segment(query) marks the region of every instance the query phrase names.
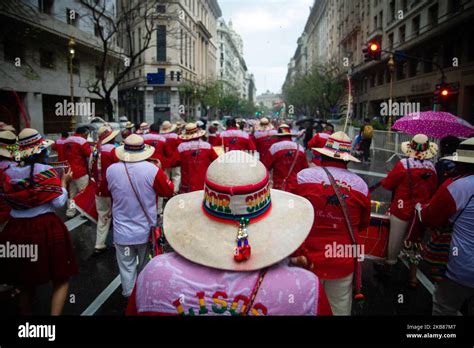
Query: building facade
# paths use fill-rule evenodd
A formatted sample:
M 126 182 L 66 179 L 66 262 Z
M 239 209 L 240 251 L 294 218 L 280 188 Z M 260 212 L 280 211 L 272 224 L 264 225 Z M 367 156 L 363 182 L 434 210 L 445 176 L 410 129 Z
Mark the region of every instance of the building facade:
M 271 93 L 268 89 L 266 92 L 256 97 L 257 103 L 258 105 L 262 105 L 270 110 L 273 110 L 274 106 L 279 103 L 281 102 L 281 95 L 273 93 Z
M 194 120 L 206 116 L 207 109 L 195 101 L 193 90 L 183 90 L 182 86 L 191 86 L 217 80 L 216 68 L 218 59 L 217 34 L 217 22 L 222 13 L 217 0 L 205 0 L 201 1 L 187 0 L 177 0 L 175 1 L 164 1 L 157 10 L 158 14 L 157 18 L 158 24 L 149 46 L 128 74 L 119 87 L 120 113 L 135 123 L 146 122 L 151 123 L 169 120 L 175 122 L 179 120 Z M 145 23 L 137 22 L 134 27 L 134 41 L 136 45 L 140 45 L 140 33 L 144 28 Z M 162 77 L 160 83 L 150 82 L 150 74 L 156 74 Z M 126 44 L 123 49 L 127 50 Z
M 15 129 L 21 129 L 27 124 L 43 133 L 59 133 L 63 131 L 71 131 L 74 124 L 88 122 L 88 116 L 105 116 L 105 103 L 95 93 L 90 93 L 87 87 L 97 80 L 97 67 L 103 55 L 97 33 L 86 9 L 76 0 L 21 0 L 0 2 L 0 86 L 0 121 L 15 125 Z M 68 45 L 70 38 L 74 38 L 75 42 L 72 79 L 69 66 L 71 56 Z M 72 111 L 59 106 L 71 102 L 71 81 L 73 89 L 74 101 L 79 106 Z M 118 109 L 118 97 L 116 89 L 112 94 L 113 108 Z M 107 10 L 110 15 L 114 15 L 115 2 L 110 2 Z M 109 54 L 108 59 L 115 59 L 114 54 Z

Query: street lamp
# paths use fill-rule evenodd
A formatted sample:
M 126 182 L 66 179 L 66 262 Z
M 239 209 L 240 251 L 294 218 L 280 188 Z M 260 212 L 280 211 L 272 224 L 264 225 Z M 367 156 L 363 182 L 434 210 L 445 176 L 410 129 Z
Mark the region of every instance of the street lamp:
M 72 131 L 75 132 L 76 124 L 76 119 L 74 103 L 74 93 L 73 66 L 73 60 L 75 56 L 76 51 L 75 53 L 76 44 L 75 40 L 72 36 L 69 40 L 68 45 L 69 66 L 70 76 L 70 94 L 71 102 L 73 106 L 71 109 L 73 110 L 71 126 L 72 127 Z

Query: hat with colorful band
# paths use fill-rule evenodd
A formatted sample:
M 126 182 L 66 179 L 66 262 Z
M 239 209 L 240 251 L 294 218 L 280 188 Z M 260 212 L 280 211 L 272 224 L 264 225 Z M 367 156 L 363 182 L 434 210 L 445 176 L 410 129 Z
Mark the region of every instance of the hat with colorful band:
M 329 137 L 325 144 L 324 148 L 314 148 L 312 149 L 326 156 L 339 160 L 346 161 L 346 162 L 350 161 L 360 163 L 360 160 L 351 155 L 352 149 L 352 142 L 348 135 L 343 132 L 336 132 Z
M 428 137 L 423 134 L 419 134 L 414 136 L 412 140 L 407 142 L 403 142 L 401 145 L 401 149 L 404 154 L 410 157 L 416 158 L 421 160 L 422 159 L 430 159 L 436 156 L 438 151 L 438 147 L 436 143 L 430 142 Z
M 7 130 L 3 131 L 0 131 L 0 156 L 8 158 L 14 158 L 15 154 L 18 149 L 17 138 L 15 134 L 11 131 Z
M 214 268 L 235 271 L 251 271 L 261 269 L 276 263 L 289 256 L 303 243 L 311 229 L 314 217 L 314 212 L 310 202 L 304 198 L 282 191 L 270 189 L 268 172 L 263 164 L 254 157 L 242 151 L 229 151 L 209 165 L 203 190 L 176 196 L 169 201 L 165 207 L 163 225 L 166 238 L 174 250 L 185 258 L 195 263 Z
M 44 139 L 43 137 L 37 130 L 29 128 L 24 128 L 18 136 L 19 155 L 21 159 L 24 159 L 40 153 L 52 145 L 55 141 Z
M 154 148 L 145 144 L 143 139 L 140 135 L 132 134 L 125 139 L 124 145 L 120 146 L 115 149 L 116 155 L 121 161 L 126 162 L 138 162 L 143 161 L 151 157 L 155 150 Z
M 166 134 L 174 132 L 176 130 L 177 126 L 168 121 L 164 121 L 161 126 L 160 129 L 160 133 L 162 134 Z
M 281 137 L 296 137 L 299 135 L 291 132 L 291 129 L 289 125 L 287 124 L 281 124 L 278 128 L 278 134 L 277 134 L 274 136 Z
M 109 126 L 102 126 L 98 131 L 98 140 L 102 143 L 100 144 L 105 144 L 109 142 L 115 138 L 119 133 L 121 131 L 117 130 L 111 130 L 113 129 Z
M 200 128 L 194 123 L 188 123 L 185 127 L 185 133 L 180 135 L 179 134 L 179 138 L 183 140 L 189 140 L 198 139 L 202 137 L 206 134 L 206 131 Z

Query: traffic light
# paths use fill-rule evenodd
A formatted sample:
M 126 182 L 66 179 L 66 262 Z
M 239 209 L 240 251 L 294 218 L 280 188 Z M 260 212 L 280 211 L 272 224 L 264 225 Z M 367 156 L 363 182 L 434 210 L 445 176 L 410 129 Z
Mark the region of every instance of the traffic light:
M 444 83 L 437 84 L 435 89 L 434 98 L 434 104 L 441 104 L 445 102 L 451 94 L 450 87 L 449 85 L 443 82 Z
M 170 80 L 173 81 L 174 79 L 175 73 L 176 72 L 172 71 L 170 73 Z
M 382 51 L 380 43 L 377 41 L 373 40 L 368 43 L 367 47 L 363 49 L 364 57 L 365 61 L 367 62 L 375 60 L 381 60 L 381 55 Z
M 180 81 L 181 79 L 181 72 L 177 72 L 176 77 L 177 75 L 177 81 Z

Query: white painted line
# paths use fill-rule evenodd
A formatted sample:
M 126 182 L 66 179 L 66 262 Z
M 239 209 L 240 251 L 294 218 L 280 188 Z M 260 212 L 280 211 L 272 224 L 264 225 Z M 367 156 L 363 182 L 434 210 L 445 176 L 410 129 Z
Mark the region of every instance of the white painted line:
M 97 311 L 115 291 L 120 285 L 121 283 L 120 276 L 118 275 L 98 296 L 88 307 L 81 315 L 82 316 L 93 316 Z
M 88 222 L 89 221 L 85 218 L 79 215 L 65 222 L 65 224 L 69 231 L 72 231 L 77 228 Z
M 425 276 L 426 275 L 419 270 L 421 269 L 417 269 L 417 278 L 419 281 L 428 291 L 432 295 L 434 294 L 435 288 L 434 284 Z M 407 261 L 403 258 L 401 258 L 401 260 L 405 266 L 409 269 L 410 269 L 410 267 Z
M 370 171 L 366 171 L 350 168 L 349 169 L 350 171 L 355 173 L 358 174 L 370 176 L 384 178 L 388 175 L 387 174 L 375 172 Z

